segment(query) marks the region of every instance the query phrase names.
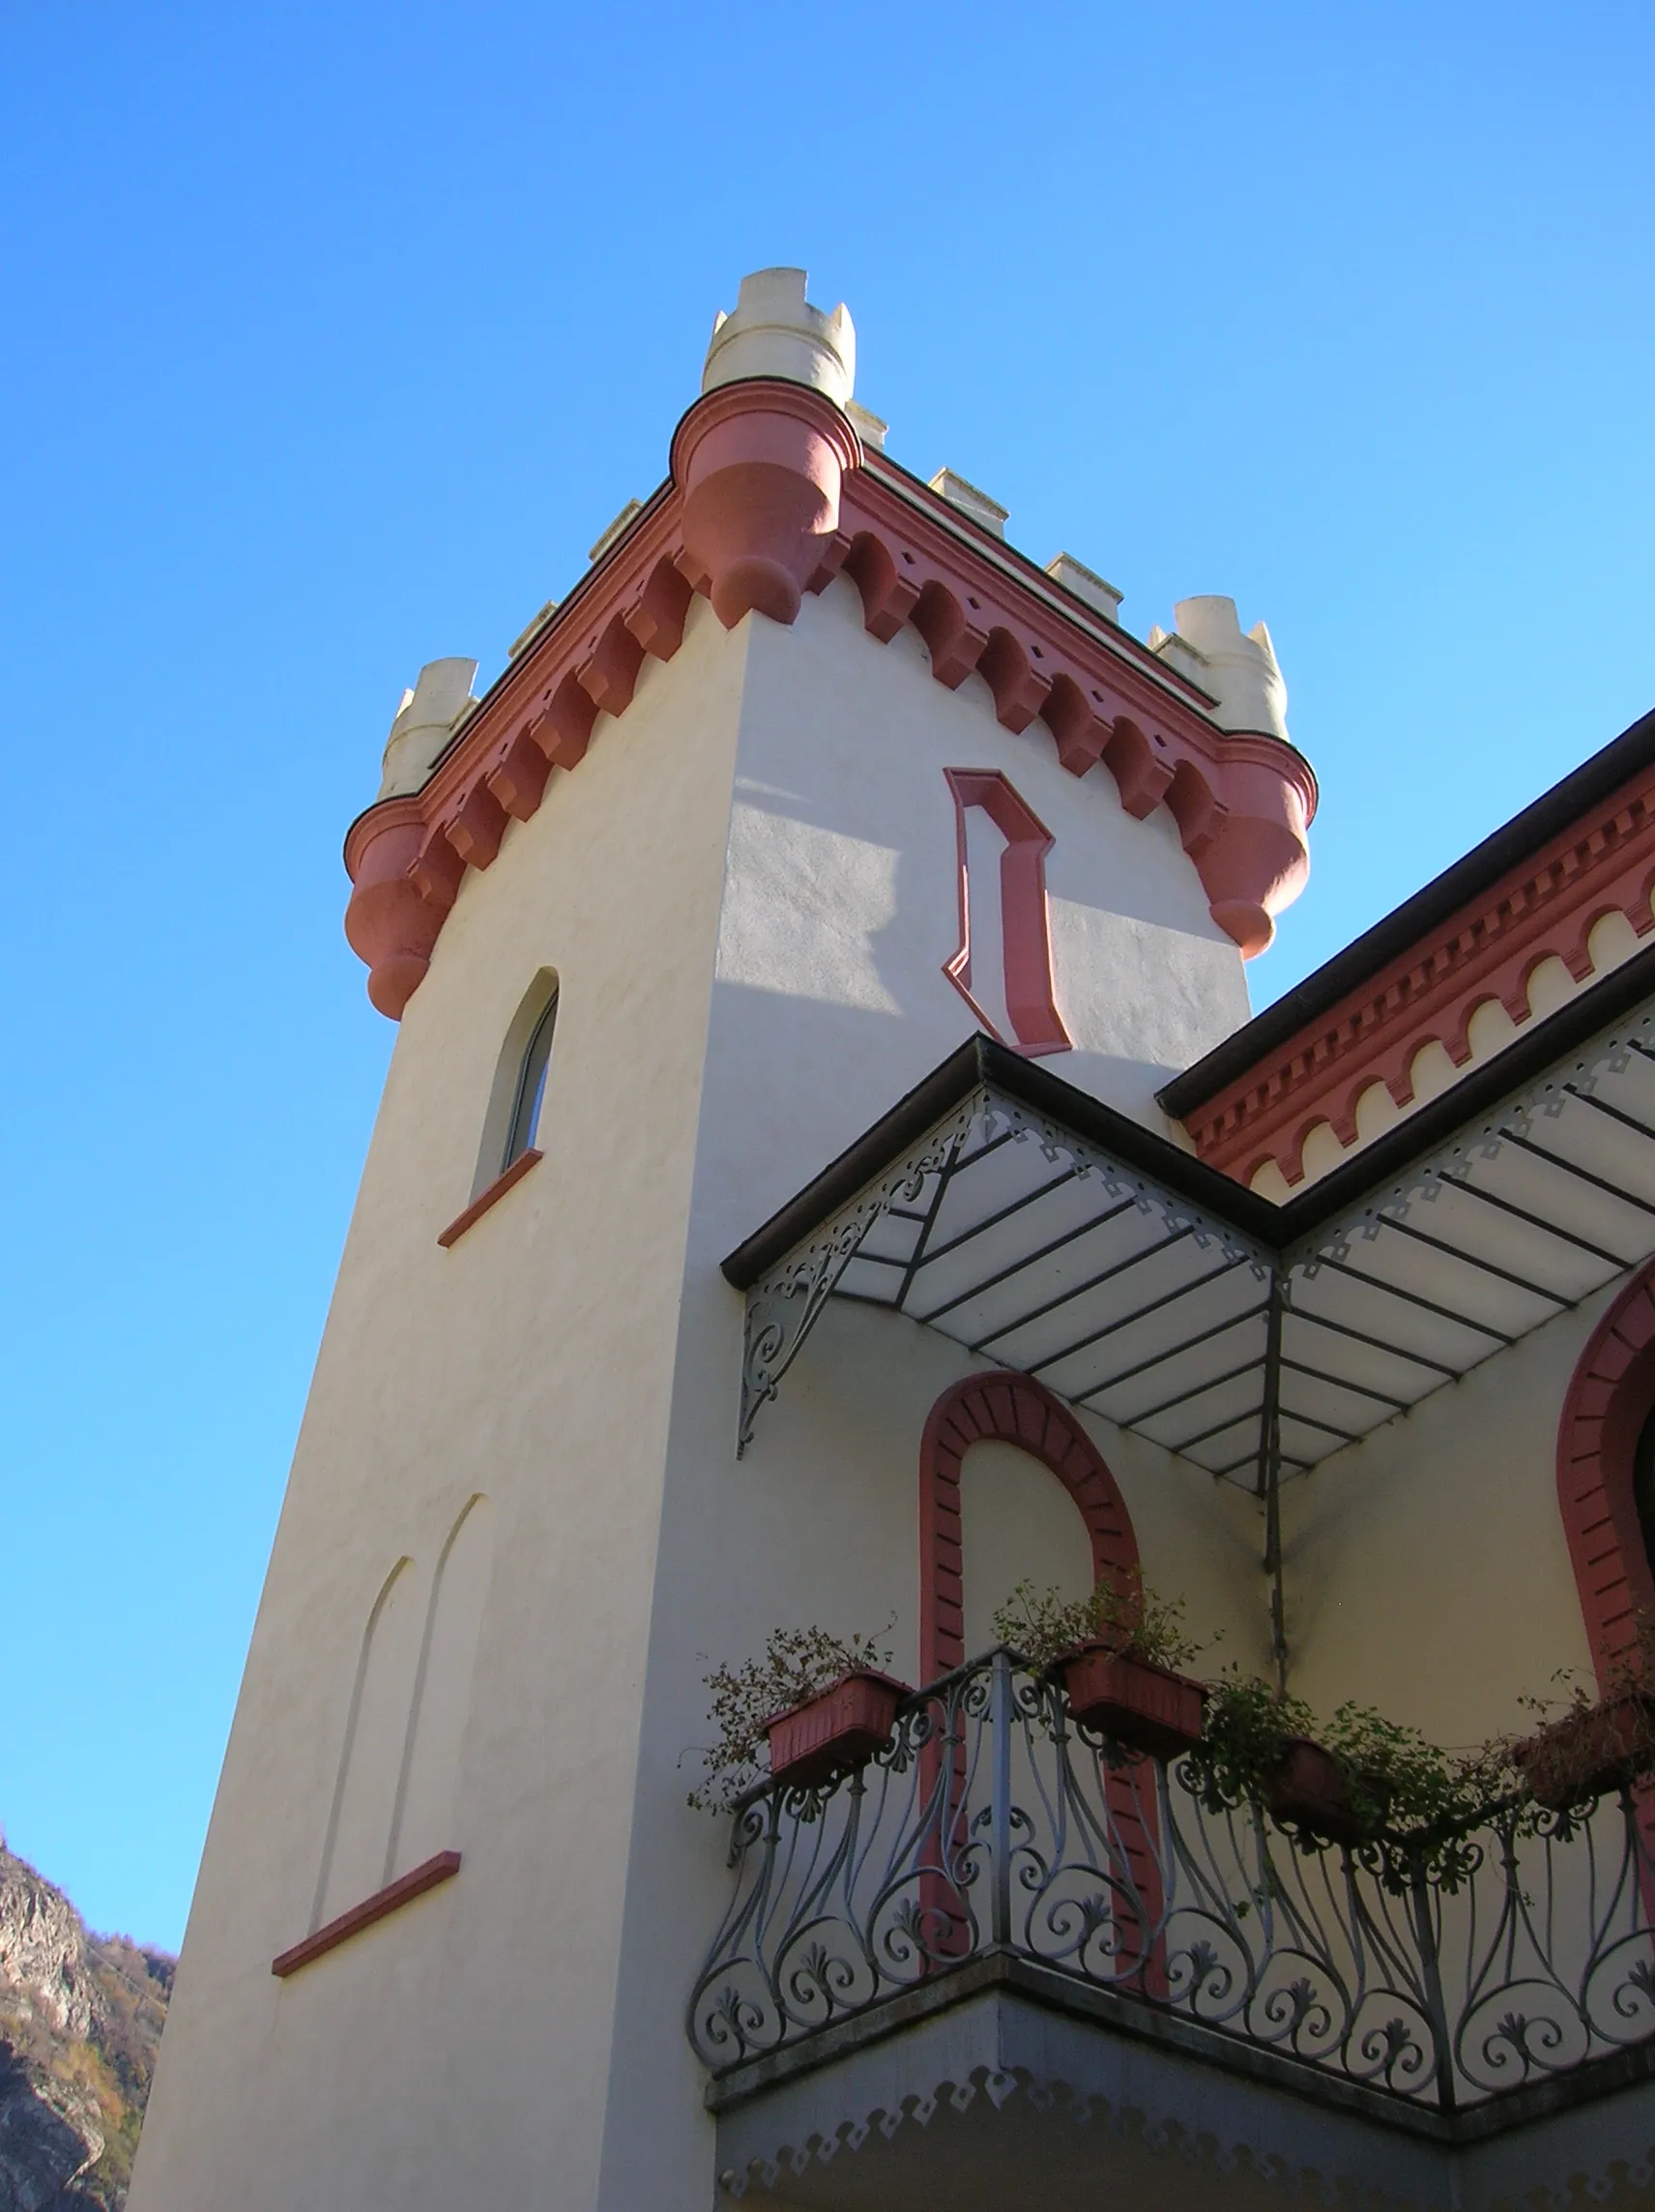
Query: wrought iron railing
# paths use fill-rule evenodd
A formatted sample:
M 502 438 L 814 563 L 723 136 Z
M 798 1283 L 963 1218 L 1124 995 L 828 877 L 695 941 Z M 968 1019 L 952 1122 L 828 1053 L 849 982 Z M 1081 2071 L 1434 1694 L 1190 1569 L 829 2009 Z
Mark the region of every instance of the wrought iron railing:
M 1080 1983 L 1411 2102 L 1453 2110 L 1550 2078 L 1655 2035 L 1655 1880 L 1645 1791 L 1624 1790 L 1564 1814 L 1512 1800 L 1472 1831 L 1426 1842 L 1384 1833 L 1356 1844 L 1328 1843 L 1276 1821 L 1257 1802 L 1222 1803 L 1196 1763 L 1124 1753 L 1071 1718 L 1060 1689 L 1003 1648 L 909 1698 L 889 1742 L 865 1767 L 814 1790 L 767 1785 L 737 1810 L 732 1848 L 737 1891 L 690 2001 L 689 2037 L 714 2074 L 798 2043 L 987 1955 L 1017 1956 Z

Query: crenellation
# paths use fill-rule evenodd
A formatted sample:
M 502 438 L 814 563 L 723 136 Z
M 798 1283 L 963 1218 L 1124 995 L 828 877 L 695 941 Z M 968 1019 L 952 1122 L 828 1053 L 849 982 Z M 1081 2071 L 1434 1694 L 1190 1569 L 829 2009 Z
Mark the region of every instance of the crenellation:
M 479 703 L 470 691 L 479 664 L 476 659 L 455 656 L 434 660 L 421 667 L 416 685 L 404 690 L 384 748 L 382 783 L 377 797 L 382 800 L 421 790 L 451 737 Z

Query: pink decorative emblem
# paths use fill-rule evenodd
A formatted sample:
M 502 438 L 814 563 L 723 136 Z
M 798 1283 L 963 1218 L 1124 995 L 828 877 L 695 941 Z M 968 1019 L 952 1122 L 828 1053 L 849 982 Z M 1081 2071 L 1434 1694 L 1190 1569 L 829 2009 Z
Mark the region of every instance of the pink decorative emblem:
M 989 1034 L 1032 1056 L 1073 1049 L 1055 1004 L 1044 865 L 1054 838 L 1001 771 L 944 770 L 955 801 L 961 943 L 943 969 Z M 1000 927 L 1005 1015 L 1013 1035 L 1005 1037 L 973 991 L 973 895 L 966 815 L 978 807 L 1006 840 L 1000 863 Z

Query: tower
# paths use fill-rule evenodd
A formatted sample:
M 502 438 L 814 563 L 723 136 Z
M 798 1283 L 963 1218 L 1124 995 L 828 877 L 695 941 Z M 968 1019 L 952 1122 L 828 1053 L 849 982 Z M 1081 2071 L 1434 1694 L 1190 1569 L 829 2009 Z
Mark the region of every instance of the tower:
M 131 2200 L 134 2212 L 431 2212 L 456 2206 L 700 2210 L 715 2187 L 715 2145 L 682 2010 L 725 1890 L 725 1838 L 683 1803 L 706 1729 L 704 1674 L 789 1621 L 890 1628 L 900 1672 L 924 1673 L 915 1458 L 930 1408 L 992 1361 L 900 1318 L 838 1308 L 797 1359 L 794 1390 L 755 1426 L 753 1357 L 724 1260 L 867 1126 L 979 1032 L 1164 1139 L 1156 1091 L 1247 1019 L 1243 969 L 1303 880 L 1315 781 L 1289 741 L 1268 632 L 1243 633 L 1228 599 L 1192 599 L 1146 645 L 1119 627 L 1113 589 L 1067 554 L 1041 568 L 1010 545 L 997 505 L 948 471 L 924 485 L 883 451 L 883 425 L 855 404 L 852 319 L 809 306 L 799 271 L 749 276 L 709 348 L 702 394 L 676 428 L 666 481 L 600 541 L 587 575 L 528 630 L 480 700 L 464 660 L 429 663 L 392 723 L 381 793 L 348 833 L 349 932 L 377 1009 L 401 1023 L 254 1630 Z M 1160 1581 L 1194 1587 L 1246 1653 L 1264 1653 L 1269 1624 L 1242 1569 L 1249 1504 L 1094 1419 Z M 1010 1476 L 983 1510 L 1015 1553 L 1024 1515 Z

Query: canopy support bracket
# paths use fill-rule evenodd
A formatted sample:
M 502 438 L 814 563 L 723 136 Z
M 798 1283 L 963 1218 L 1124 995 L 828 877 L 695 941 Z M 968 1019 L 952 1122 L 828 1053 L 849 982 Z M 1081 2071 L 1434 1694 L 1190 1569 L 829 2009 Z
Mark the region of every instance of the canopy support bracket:
M 1280 1396 L 1282 1367 L 1282 1327 L 1287 1283 L 1279 1266 L 1271 1265 L 1266 1311 L 1266 1336 L 1256 1484 L 1264 1513 L 1263 1571 L 1270 1579 L 1271 1649 L 1278 1693 L 1286 1693 L 1290 1656 L 1286 1634 L 1280 1506 L 1281 1459 Z

